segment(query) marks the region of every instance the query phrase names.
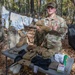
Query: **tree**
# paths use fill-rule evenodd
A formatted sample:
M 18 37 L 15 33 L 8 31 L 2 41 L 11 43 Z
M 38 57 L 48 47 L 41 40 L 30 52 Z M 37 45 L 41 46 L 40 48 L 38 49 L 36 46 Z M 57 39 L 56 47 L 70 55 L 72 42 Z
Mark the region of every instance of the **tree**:
M 75 19 L 75 9 L 74 10 L 73 16 L 72 25 L 74 23 Z M 74 5 L 75 8 L 75 1 L 75 0 L 71 0 Z
M 75 0 L 71 0 L 73 3 L 75 6 Z
M 63 0 L 56 0 L 57 8 L 57 14 L 61 16 L 62 16 L 62 4 Z

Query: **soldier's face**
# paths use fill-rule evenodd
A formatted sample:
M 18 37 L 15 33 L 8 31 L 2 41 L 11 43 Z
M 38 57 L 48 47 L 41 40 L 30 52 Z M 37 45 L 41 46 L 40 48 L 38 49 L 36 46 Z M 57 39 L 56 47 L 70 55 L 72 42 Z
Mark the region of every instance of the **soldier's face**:
M 55 13 L 56 12 L 56 8 L 52 7 L 48 7 L 47 10 L 48 14 L 50 15 Z

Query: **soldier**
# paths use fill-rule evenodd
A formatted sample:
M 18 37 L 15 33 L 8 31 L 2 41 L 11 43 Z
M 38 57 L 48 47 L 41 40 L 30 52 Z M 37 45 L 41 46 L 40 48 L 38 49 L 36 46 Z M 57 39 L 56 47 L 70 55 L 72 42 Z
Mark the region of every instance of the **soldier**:
M 48 15 L 49 16 L 45 18 L 40 20 L 36 23 L 36 28 L 37 28 L 35 36 L 35 41 L 34 42 L 37 46 L 41 46 L 41 45 L 48 49 L 48 53 L 47 51 L 45 52 L 43 52 L 43 56 L 51 55 L 55 54 L 55 53 L 60 51 L 62 49 L 62 45 L 61 41 L 65 36 L 67 32 L 67 26 L 65 20 L 61 17 L 57 15 L 56 14 L 56 4 L 53 2 L 49 3 L 48 3 L 46 8 Z

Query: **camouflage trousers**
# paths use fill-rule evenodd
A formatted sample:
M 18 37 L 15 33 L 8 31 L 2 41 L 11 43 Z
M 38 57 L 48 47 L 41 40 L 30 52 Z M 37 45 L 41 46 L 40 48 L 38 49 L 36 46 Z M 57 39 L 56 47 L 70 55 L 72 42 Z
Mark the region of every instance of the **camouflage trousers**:
M 42 32 L 36 31 L 35 39 L 34 42 L 37 46 L 41 46 L 42 42 L 43 44 L 43 48 L 44 46 L 47 50 L 42 52 L 43 57 L 48 57 L 54 55 L 54 54 L 59 52 L 62 48 L 61 38 L 59 38 L 59 37 L 54 35 L 50 35 L 50 34 L 43 31 Z

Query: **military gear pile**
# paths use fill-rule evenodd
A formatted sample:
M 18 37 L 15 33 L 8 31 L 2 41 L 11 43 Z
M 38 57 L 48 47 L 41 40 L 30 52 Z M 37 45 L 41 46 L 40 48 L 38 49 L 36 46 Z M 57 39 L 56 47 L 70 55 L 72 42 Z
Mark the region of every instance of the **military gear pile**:
M 18 62 L 18 63 L 26 66 L 30 66 L 31 62 L 28 60 L 23 59 L 19 61 Z
M 36 52 L 30 51 L 28 52 L 23 55 L 23 59 L 30 60 L 35 56 L 36 56 Z
M 37 55 L 37 54 L 43 57 L 44 58 L 49 58 L 53 56 L 57 51 L 52 49 L 49 49 L 39 46 L 34 47 L 36 48 L 32 47 L 34 48 L 30 48 L 30 50 L 28 50 L 27 54 L 24 55 L 23 58 L 28 59 L 34 58 L 32 57 Z M 28 47 L 29 47 L 29 46 L 28 45 Z

